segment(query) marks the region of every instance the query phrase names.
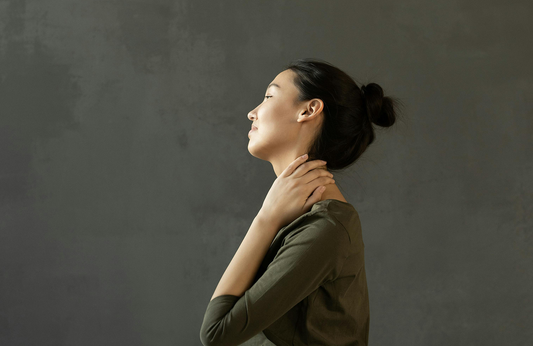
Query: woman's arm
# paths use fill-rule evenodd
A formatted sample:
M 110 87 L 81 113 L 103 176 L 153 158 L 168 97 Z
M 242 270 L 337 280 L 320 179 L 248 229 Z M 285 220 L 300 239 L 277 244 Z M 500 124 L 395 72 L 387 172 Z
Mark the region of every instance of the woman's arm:
M 211 299 L 221 295 L 232 295 L 241 297 L 250 287 L 262 261 L 279 229 L 311 209 L 314 204 L 319 201 L 323 191 L 322 187 L 330 183 L 334 183 L 332 176 L 328 171 L 314 169 L 327 163 L 321 160 L 314 160 L 306 163 L 307 154 L 297 158 L 287 166 L 274 182 L 266 197 L 260 210 L 242 242 L 219 282 Z
M 352 248 L 349 234 L 340 223 L 328 217 L 325 212 L 318 210 L 309 214 L 293 227 L 290 236 L 286 236 L 274 259 L 270 262 L 264 273 L 251 286 L 238 296 L 227 294 L 218 295 L 208 303 L 199 335 L 204 346 L 223 346 L 240 345 L 271 325 L 296 305 L 326 282 L 335 280 L 339 275 Z M 290 335 L 288 340 L 278 340 L 278 344 L 291 344 Z
M 245 291 L 249 289 L 262 261 L 279 229 L 276 223 L 270 221 L 259 212 L 253 221 L 248 231 L 230 263 L 221 278 L 215 290 L 211 300 L 220 295 L 233 295 L 239 297 L 243 295 Z

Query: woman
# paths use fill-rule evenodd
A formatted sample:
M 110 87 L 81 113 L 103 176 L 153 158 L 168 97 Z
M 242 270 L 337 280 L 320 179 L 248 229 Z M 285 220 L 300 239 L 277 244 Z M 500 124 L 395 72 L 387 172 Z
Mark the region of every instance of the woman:
M 207 345 L 367 345 L 369 329 L 369 305 L 364 260 L 364 247 L 359 216 L 354 207 L 346 201 L 326 167 L 333 171 L 340 170 L 354 163 L 374 140 L 373 124 L 388 127 L 395 122 L 396 99 L 383 96 L 383 89 L 375 82 L 359 88 L 348 74 L 325 62 L 314 59 L 301 59 L 292 63 L 274 79 L 267 89 L 264 101 L 247 115 L 252 122 L 248 150 L 254 156 L 270 162 L 277 176 L 250 228 L 217 286 L 205 313 L 200 333 L 201 342 Z

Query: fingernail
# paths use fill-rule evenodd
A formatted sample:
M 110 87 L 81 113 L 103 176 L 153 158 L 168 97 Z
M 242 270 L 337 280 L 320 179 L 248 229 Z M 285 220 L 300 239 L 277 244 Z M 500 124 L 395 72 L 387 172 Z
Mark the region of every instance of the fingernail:
M 302 158 L 306 158 L 308 154 L 305 154 L 300 157 Z

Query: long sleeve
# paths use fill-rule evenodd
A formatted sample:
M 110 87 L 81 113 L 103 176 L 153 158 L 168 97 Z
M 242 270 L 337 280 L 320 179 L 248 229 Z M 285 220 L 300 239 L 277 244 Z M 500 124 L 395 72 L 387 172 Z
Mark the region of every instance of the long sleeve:
M 344 228 L 328 219 L 315 214 L 308 217 L 285 241 L 263 274 L 241 297 L 230 295 L 222 295 L 214 298 L 208 304 L 200 331 L 200 338 L 204 346 L 233 346 L 241 344 L 269 326 L 324 283 L 335 279 L 338 275 L 346 258 L 350 240 L 349 236 Z

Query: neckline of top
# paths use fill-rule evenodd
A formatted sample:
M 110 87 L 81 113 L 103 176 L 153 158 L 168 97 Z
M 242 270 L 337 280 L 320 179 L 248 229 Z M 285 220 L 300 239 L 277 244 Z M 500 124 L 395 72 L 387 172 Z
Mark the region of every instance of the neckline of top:
M 334 201 L 341 204 L 342 205 L 350 207 L 355 209 L 351 203 L 350 205 L 350 203 L 335 199 L 327 199 L 316 202 L 315 204 L 319 203 L 328 202 L 327 204 L 332 203 L 330 202 Z

